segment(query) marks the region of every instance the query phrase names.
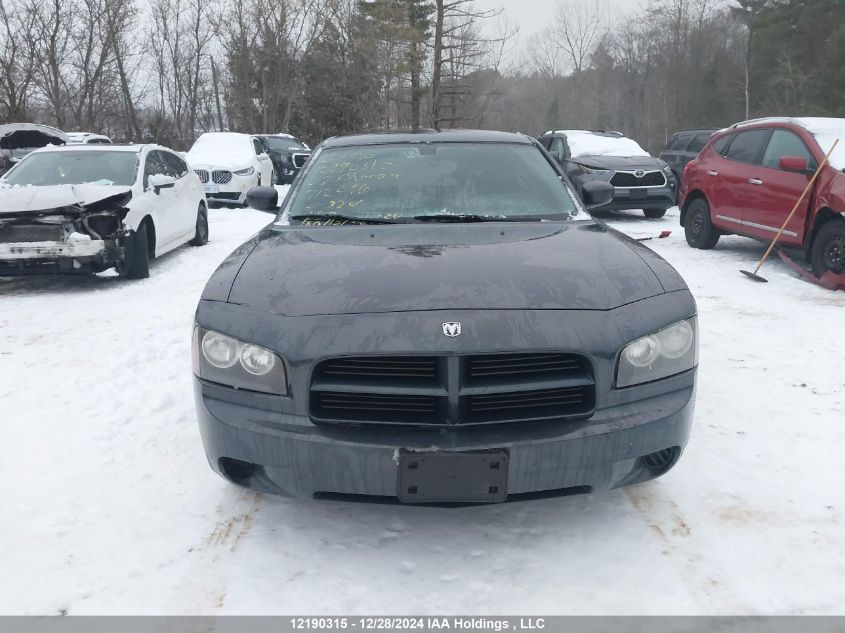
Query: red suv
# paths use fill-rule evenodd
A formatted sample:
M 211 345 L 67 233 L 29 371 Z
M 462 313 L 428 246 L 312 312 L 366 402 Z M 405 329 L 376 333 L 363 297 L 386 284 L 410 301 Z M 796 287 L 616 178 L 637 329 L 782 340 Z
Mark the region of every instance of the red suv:
M 820 163 L 838 137 L 842 140 L 799 209 L 787 225 L 779 242 L 785 246 L 803 249 L 816 275 L 831 271 L 838 274 L 845 273 L 845 136 L 845 119 L 821 118 L 784 118 L 780 119 L 761 119 L 737 124 L 714 135 L 696 158 L 687 164 L 679 197 L 681 212 L 680 221 L 690 246 L 703 249 L 713 248 L 722 234 L 737 234 L 769 242 L 773 238 L 786 219 Z

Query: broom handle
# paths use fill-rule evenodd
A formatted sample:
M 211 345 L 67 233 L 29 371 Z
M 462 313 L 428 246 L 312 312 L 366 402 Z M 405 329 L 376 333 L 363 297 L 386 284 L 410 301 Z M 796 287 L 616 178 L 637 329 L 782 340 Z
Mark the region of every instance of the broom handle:
M 809 191 L 812 187 L 821 171 L 827 163 L 829 158 L 838 144 L 839 139 L 836 139 L 825 157 L 818 167 L 816 171 L 804 190 L 790 213 L 779 230 L 768 248 L 755 269 L 753 274 L 757 274 L 761 267 L 768 257 L 790 221 Z

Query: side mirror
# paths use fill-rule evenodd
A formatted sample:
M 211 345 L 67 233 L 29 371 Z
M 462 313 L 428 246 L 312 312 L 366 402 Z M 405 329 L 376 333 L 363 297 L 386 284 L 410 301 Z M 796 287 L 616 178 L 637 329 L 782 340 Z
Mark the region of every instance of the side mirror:
M 148 186 L 153 189 L 155 194 L 158 195 L 161 189 L 172 188 L 175 186 L 176 182 L 175 178 L 171 176 L 163 174 L 154 174 L 149 176 L 148 181 Z
M 609 203 L 613 199 L 614 187 L 609 182 L 593 180 L 582 183 L 582 198 L 585 205 L 589 208 L 595 208 Z
M 247 192 L 246 200 L 248 205 L 253 208 L 261 211 L 274 212 L 278 209 L 278 191 L 273 187 L 260 186 L 254 187 Z
M 795 156 L 785 156 L 780 158 L 778 164 L 780 169 L 786 171 L 804 173 L 808 171 L 808 166 L 806 158 Z

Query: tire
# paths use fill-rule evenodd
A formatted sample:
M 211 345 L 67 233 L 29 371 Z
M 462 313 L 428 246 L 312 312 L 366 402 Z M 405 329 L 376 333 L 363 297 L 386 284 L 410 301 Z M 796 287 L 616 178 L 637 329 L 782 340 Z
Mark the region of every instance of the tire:
M 839 274 L 845 274 L 845 221 L 838 219 L 827 222 L 820 228 L 813 242 L 811 249 L 811 263 L 814 274 L 819 277 L 828 272 Z
M 658 219 L 663 217 L 666 213 L 668 209 L 644 209 L 644 213 L 647 218 L 654 219 Z
M 691 203 L 687 210 L 684 225 L 686 241 L 691 247 L 701 249 L 712 249 L 718 241 L 721 233 L 712 224 L 709 205 L 706 200 L 702 198 L 698 198 Z
M 126 257 L 124 271 L 124 276 L 128 279 L 144 279 L 149 277 L 149 255 L 147 225 L 144 221 L 136 232 L 135 231 L 128 245 L 129 247 L 126 252 Z
M 193 239 L 187 243 L 191 246 L 201 246 L 208 243 L 209 233 L 207 212 L 201 203 L 199 206 L 195 228 L 195 234 Z

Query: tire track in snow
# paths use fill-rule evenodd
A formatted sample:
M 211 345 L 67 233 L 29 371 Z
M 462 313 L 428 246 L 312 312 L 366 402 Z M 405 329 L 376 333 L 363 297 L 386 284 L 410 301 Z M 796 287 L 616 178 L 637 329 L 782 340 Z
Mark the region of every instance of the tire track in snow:
M 696 540 L 696 531 L 694 522 L 686 517 L 677 503 L 664 495 L 654 481 L 625 488 L 624 492 L 632 506 L 643 518 L 649 527 L 666 546 L 662 551 L 678 568 L 678 576 L 684 580 L 692 595 L 698 596 L 707 602 L 707 611 L 711 613 L 749 613 L 750 606 L 737 600 L 736 594 L 727 583 L 724 575 L 711 574 L 702 569 L 700 564 L 702 557 L 694 552 L 701 551 L 699 547 L 689 547 L 688 542 Z
M 233 576 L 231 572 L 237 561 L 237 548 L 242 541 L 249 536 L 255 525 L 263 500 L 263 494 L 231 485 L 222 501 L 217 505 L 216 512 L 217 518 L 212 528 L 204 535 L 198 535 L 198 544 L 193 550 L 197 555 L 190 566 L 190 570 L 176 585 L 179 589 L 165 607 L 164 613 L 209 614 L 224 607 L 229 583 Z

